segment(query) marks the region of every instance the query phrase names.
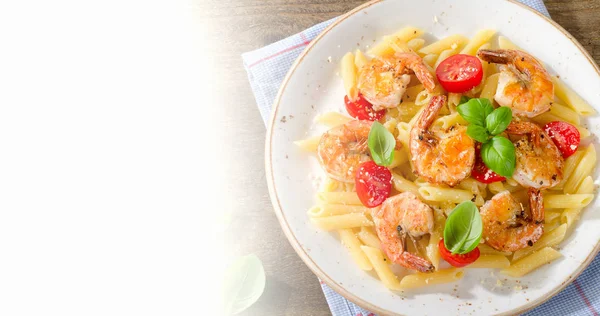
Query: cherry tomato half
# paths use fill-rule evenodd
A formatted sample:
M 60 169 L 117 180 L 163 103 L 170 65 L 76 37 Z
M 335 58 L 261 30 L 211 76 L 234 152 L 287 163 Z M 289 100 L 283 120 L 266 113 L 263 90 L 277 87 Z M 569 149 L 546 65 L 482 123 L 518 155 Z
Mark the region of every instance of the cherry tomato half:
M 481 145 L 480 146 L 479 142 L 475 149 L 476 153 L 476 158 L 474 166 L 471 173 L 471 176 L 478 181 L 487 184 L 506 180 L 506 178 L 497 174 L 486 166 L 481 157 L 480 149 Z
M 436 75 L 441 85 L 446 91 L 454 93 L 462 93 L 470 90 L 481 83 L 483 76 L 483 70 L 481 62 L 477 57 L 463 54 L 458 54 L 447 58 L 440 63 L 436 69 Z
M 385 167 L 377 165 L 374 161 L 369 161 L 361 164 L 356 172 L 355 181 L 355 186 L 357 194 L 363 205 L 370 208 L 375 207 L 381 204 L 390 196 L 392 185 L 392 173 Z
M 554 121 L 546 124 L 543 129 L 553 141 L 562 154 L 564 158 L 571 156 L 577 149 L 580 143 L 581 138 L 580 133 L 575 126 L 565 122 L 561 121 Z
M 378 120 L 385 115 L 386 109 L 377 111 L 373 110 L 373 105 L 369 102 L 359 93 L 358 99 L 355 101 L 351 101 L 346 95 L 344 98 L 345 103 L 347 112 L 353 117 L 359 120 L 367 120 L 374 121 Z
M 446 248 L 444 244 L 443 238 L 438 245 L 441 257 L 451 265 L 455 267 L 463 267 L 468 265 L 476 261 L 480 256 L 480 251 L 478 247 L 466 254 L 453 254 Z

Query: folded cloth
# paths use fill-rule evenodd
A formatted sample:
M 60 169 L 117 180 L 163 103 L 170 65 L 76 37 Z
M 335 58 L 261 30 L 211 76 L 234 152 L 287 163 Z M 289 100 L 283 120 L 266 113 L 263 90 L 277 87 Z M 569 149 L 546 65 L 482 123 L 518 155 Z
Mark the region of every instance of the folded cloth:
M 265 123 L 269 118 L 271 106 L 274 101 L 280 85 L 295 60 L 309 43 L 331 23 L 335 20 L 335 18 L 316 25 L 306 30 L 282 40 L 251 52 L 244 53 L 242 57 L 260 113 Z M 597 256 L 588 268 L 574 281 L 560 293 L 548 301 L 525 314 L 526 315 L 597 315 L 600 310 L 600 256 Z M 334 316 L 374 316 L 374 314 L 361 308 L 350 302 L 321 282 L 322 289 L 331 311 Z M 523 3 L 550 17 L 548 12 L 542 0 L 519 0 Z

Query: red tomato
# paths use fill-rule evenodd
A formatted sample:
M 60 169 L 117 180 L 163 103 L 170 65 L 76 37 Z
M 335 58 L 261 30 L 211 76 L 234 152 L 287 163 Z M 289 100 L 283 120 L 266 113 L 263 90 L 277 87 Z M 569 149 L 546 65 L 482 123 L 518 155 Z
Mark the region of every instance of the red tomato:
M 580 143 L 581 138 L 579 132 L 576 127 L 568 123 L 561 121 L 554 121 L 546 124 L 543 129 L 553 141 L 557 147 L 561 152 L 564 158 L 571 156 L 577 149 Z
M 480 150 L 481 144 L 480 146 L 479 142 L 475 149 L 476 154 L 476 158 L 474 166 L 471 173 L 471 176 L 478 181 L 487 184 L 506 180 L 506 178 L 497 174 L 486 166 L 481 157 Z
M 351 116 L 359 120 L 367 120 L 374 121 L 378 120 L 385 115 L 386 109 L 377 111 L 373 110 L 373 105 L 365 99 L 363 97 L 360 93 L 356 101 L 350 101 L 347 95 L 344 99 L 347 111 Z
M 469 253 L 465 254 L 453 254 L 446 248 L 444 244 L 443 238 L 438 245 L 441 257 L 451 265 L 455 267 L 463 267 L 468 265 L 472 263 L 477 260 L 480 256 L 480 251 L 477 247 Z
M 390 196 L 392 185 L 392 173 L 385 167 L 377 165 L 374 161 L 369 161 L 361 164 L 356 172 L 355 181 L 355 186 L 357 194 L 363 205 L 372 208 L 381 204 Z
M 436 69 L 436 75 L 441 85 L 446 91 L 456 93 L 462 93 L 470 90 L 481 83 L 483 76 L 483 71 L 481 61 L 476 57 L 463 54 L 459 54 L 447 58 L 440 63 Z

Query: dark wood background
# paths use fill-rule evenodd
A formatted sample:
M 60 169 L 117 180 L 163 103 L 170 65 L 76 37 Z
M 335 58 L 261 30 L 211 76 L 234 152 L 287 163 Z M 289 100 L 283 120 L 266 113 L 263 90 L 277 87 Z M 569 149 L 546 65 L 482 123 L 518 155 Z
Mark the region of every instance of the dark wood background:
M 241 54 L 261 47 L 301 31 L 315 24 L 343 14 L 364 2 L 347 0 L 199 0 L 195 12 L 199 12 L 208 58 L 219 64 L 222 71 L 214 82 L 214 92 L 221 96 L 221 106 L 230 107 L 227 117 L 221 118 L 223 123 L 236 128 L 223 136 L 227 144 L 239 144 L 228 148 L 229 154 L 239 158 L 242 163 L 234 165 L 225 177 L 231 180 L 230 190 L 238 197 L 229 203 L 233 217 L 225 235 L 227 251 L 237 256 L 252 253 L 257 254 L 263 261 L 267 276 L 266 290 L 258 302 L 242 315 L 331 315 L 317 279 L 303 263 L 290 246 L 281 230 L 269 200 L 264 171 L 264 150 L 265 128 L 258 111 L 242 65 Z M 596 61 L 600 64 L 600 33 L 597 26 L 600 21 L 600 0 L 580 0 L 568 1 L 550 0 L 545 2 L 552 18 L 566 29 L 589 51 Z

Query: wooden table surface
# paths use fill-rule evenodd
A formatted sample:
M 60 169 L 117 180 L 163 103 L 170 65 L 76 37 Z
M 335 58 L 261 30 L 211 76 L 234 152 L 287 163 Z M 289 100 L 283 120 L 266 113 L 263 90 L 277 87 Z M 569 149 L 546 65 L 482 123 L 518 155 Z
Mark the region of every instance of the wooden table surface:
M 226 115 L 217 119 L 230 126 L 236 126 L 222 135 L 226 144 L 234 144 L 227 148 L 228 155 L 236 158 L 237 164 L 232 164 L 224 179 L 230 184 L 227 188 L 238 198 L 227 202 L 233 217 L 226 231 L 226 249 L 233 256 L 255 253 L 262 259 L 267 277 L 265 292 L 256 304 L 241 315 L 331 315 L 317 279 L 296 254 L 286 239 L 273 212 L 268 194 L 264 168 L 264 149 L 265 129 L 254 100 L 240 56 L 244 52 L 256 49 L 301 31 L 313 25 L 342 14 L 359 5 L 365 1 L 344 0 L 198 0 L 196 10 L 200 15 L 202 31 L 205 35 L 208 59 L 219 64 L 222 71 L 214 83 L 213 88 Z M 552 18 L 578 39 L 596 60 L 600 64 L 600 34 L 595 26 L 600 20 L 600 0 L 547 0 L 546 5 Z

